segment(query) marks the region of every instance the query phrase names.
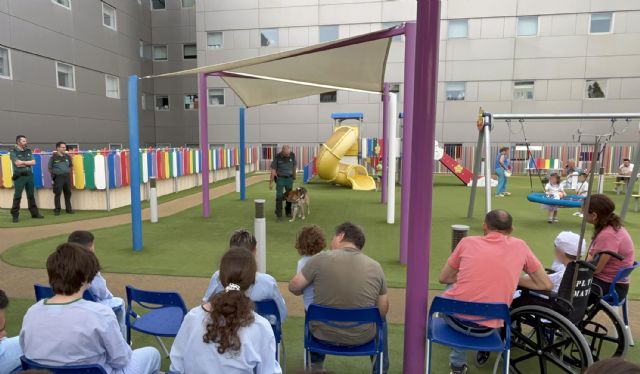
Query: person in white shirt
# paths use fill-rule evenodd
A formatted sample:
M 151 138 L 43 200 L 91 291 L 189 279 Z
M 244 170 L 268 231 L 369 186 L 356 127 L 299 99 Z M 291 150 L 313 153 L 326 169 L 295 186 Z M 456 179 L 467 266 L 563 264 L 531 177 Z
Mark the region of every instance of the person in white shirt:
M 285 301 L 278 287 L 277 281 L 270 275 L 265 273 L 257 272 L 255 282 L 246 293 L 253 301 L 272 300 L 275 302 L 278 308 L 282 322 L 286 321 L 287 311 Z M 236 247 L 243 248 L 251 252 L 255 258 L 256 253 L 257 241 L 254 235 L 245 229 L 237 229 L 232 235 L 230 239 L 229 247 Z M 212 295 L 223 292 L 224 288 L 220 281 L 219 271 L 216 271 L 213 275 L 203 298 L 203 303 L 207 303 Z
M 585 199 L 588 194 L 589 184 L 587 181 L 588 174 L 586 173 L 580 173 L 578 177 L 578 184 L 576 190 L 576 195 L 580 196 Z M 573 215 L 582 218 L 583 216 L 581 209 L 580 211 L 574 213 Z
M 225 291 L 213 295 L 209 302 L 194 308 L 187 314 L 173 343 L 170 354 L 171 364 L 170 371 L 175 373 L 196 374 L 224 373 L 229 374 L 278 374 L 283 373 L 276 359 L 276 345 L 272 327 L 266 319 L 255 313 L 253 303 L 246 293 L 255 281 L 257 267 L 254 256 L 244 248 L 232 247 L 223 255 L 220 265 L 220 279 Z
M 565 196 L 564 188 L 561 183 L 559 173 L 554 173 L 550 175 L 549 180 L 545 187 L 545 194 L 549 197 L 553 198 L 554 200 L 558 200 L 564 198 Z M 544 209 L 548 210 L 548 223 L 553 223 L 558 222 L 557 214 L 558 212 L 558 206 L 544 204 L 543 207 Z
M 91 283 L 88 291 L 93 295 L 97 302 L 106 305 L 112 309 L 118 321 L 122 335 L 126 338 L 125 310 L 123 298 L 114 297 L 107 287 L 106 279 L 98 272 Z M 79 230 L 71 233 L 67 240 L 70 243 L 75 243 L 81 245 L 86 248 L 95 253 L 95 237 L 91 232 Z
M 548 275 L 553 285 L 552 291 L 558 292 L 566 267 L 571 261 L 575 261 L 577 257 L 578 245 L 580 237 L 578 234 L 568 231 L 563 231 L 555 238 L 554 243 L 555 251 L 554 249 L 555 257 L 551 268 L 554 272 Z M 581 254 L 586 254 L 586 244 L 583 238 L 582 249 Z
M 20 367 L 20 356 L 22 356 L 22 352 L 20 346 L 18 337 L 7 337 L 5 311 L 9 304 L 9 299 L 3 290 L 0 290 L 0 374 L 7 374 L 11 373 L 16 369 Z
M 55 295 L 51 298 L 41 300 L 29 308 L 24 317 L 19 342 L 25 357 L 40 364 L 54 366 L 87 365 L 99 364 L 108 374 L 157 374 L 160 368 L 160 355 L 157 349 L 150 347 L 132 350 L 122 336 L 115 316 L 110 308 L 102 304 L 85 300 L 81 297 L 101 267 L 94 253 L 84 247 L 74 243 L 63 243 L 48 258 L 46 263 L 49 283 Z
M 631 175 L 633 171 L 634 166 L 635 165 L 631 164 L 630 159 L 626 158 L 624 159 L 623 160 L 623 164 L 620 165 L 618 169 L 618 175 L 616 178 L 616 182 L 624 182 L 625 186 L 628 184 Z M 616 185 L 616 192 L 620 192 L 619 187 L 620 189 L 619 185 Z

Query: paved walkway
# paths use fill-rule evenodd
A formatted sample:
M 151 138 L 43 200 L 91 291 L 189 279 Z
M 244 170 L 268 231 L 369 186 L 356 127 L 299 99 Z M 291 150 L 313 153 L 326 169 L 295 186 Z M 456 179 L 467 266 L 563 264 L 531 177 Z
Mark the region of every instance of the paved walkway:
M 110 291 L 123 298 L 125 285 L 130 284 L 143 289 L 176 290 L 182 295 L 189 307 L 198 306 L 210 279 L 202 277 L 167 276 L 132 274 L 107 273 L 103 274 L 108 281 Z M 0 254 L 11 247 L 25 242 L 57 235 L 78 229 L 91 230 L 130 223 L 130 214 L 119 215 L 66 223 L 32 227 L 0 229 Z M 45 269 L 36 269 L 16 267 L 0 261 L 0 288 L 4 289 L 11 297 L 22 298 L 33 298 L 33 283 L 48 283 Z M 201 204 L 201 192 L 170 201 L 159 205 L 159 217 L 170 216 Z M 390 323 L 404 323 L 405 289 L 394 288 L 389 290 L 391 308 L 387 317 Z M 287 289 L 287 283 L 279 281 L 279 286 L 286 302 L 289 315 L 296 316 L 305 316 L 301 297 L 293 296 Z M 633 331 L 640 332 L 640 302 L 634 301 L 630 308 Z M 214 198 L 235 192 L 235 184 L 226 184 L 210 190 L 211 197 Z M 266 175 L 256 175 L 247 179 L 247 186 L 259 183 L 266 179 Z M 142 211 L 143 220 L 149 219 L 149 208 Z M 430 296 L 437 296 L 441 291 L 431 291 Z

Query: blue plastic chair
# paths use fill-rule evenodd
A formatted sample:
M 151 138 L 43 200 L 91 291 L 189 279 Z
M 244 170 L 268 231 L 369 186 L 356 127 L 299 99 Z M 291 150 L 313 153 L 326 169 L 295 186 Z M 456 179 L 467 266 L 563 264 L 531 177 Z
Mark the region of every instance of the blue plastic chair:
M 127 342 L 131 344 L 131 329 L 135 330 L 139 332 L 154 336 L 160 345 L 167 357 L 169 357 L 169 352 L 160 337 L 175 337 L 179 330 L 185 315 L 187 314 L 187 308 L 181 296 L 177 292 L 149 291 L 137 289 L 132 286 L 126 285 L 127 303 L 127 310 L 125 319 L 127 330 Z M 134 302 L 147 311 L 143 314 L 138 314 L 133 309 Z
M 54 374 L 107 374 L 105 370 L 99 365 L 73 365 L 61 367 L 50 366 L 37 363 L 23 356 L 20 358 L 23 371 L 24 370 L 34 369 L 37 370 L 46 370 Z
M 380 372 L 383 373 L 384 352 L 383 354 L 386 324 L 384 323 L 377 307 L 353 308 L 336 308 L 314 304 L 310 304 L 306 313 L 304 330 L 305 368 L 308 369 L 310 362 L 310 352 L 313 352 L 330 355 L 345 356 L 379 356 Z M 310 327 L 310 321 L 320 322 L 335 328 L 346 329 L 367 324 L 375 324 L 377 332 L 375 337 L 369 342 L 362 345 L 354 346 L 334 345 L 327 342 L 318 340 L 311 334 Z
M 616 275 L 607 293 L 601 298 L 610 305 L 614 307 L 618 307 L 622 309 L 622 313 L 623 321 L 627 330 L 629 334 L 630 340 L 630 345 L 634 347 L 634 342 L 629 324 L 627 297 L 621 300 L 615 288 L 616 284 L 625 279 L 629 277 L 633 270 L 640 266 L 640 262 L 636 261 L 635 260 L 634 264 L 628 267 L 620 269 Z
M 468 350 L 491 352 L 501 352 L 504 362 L 504 374 L 509 374 L 510 345 L 511 341 L 510 330 L 510 315 L 509 308 L 506 304 L 494 303 L 478 303 L 461 301 L 440 297 L 435 297 L 429 311 L 427 333 L 427 373 L 431 372 L 432 343 Z M 482 320 L 504 320 L 505 339 L 501 337 L 499 329 L 494 330 L 492 334 L 486 337 L 478 337 L 470 336 L 455 330 L 449 326 L 442 316 L 434 316 L 435 313 L 447 315 L 462 314 L 466 316 L 478 317 Z M 495 374 L 500 359 L 499 357 L 494 367 Z
M 54 293 L 51 287 L 40 284 L 34 284 L 34 289 L 36 301 L 40 301 L 40 300 L 53 297 Z M 95 302 L 97 301 L 93 294 L 89 290 L 85 290 L 83 297 L 84 300 Z
M 282 323 L 280 314 L 277 305 L 274 300 L 270 299 L 263 300 L 254 302 L 256 313 L 260 315 L 269 321 L 272 327 L 277 347 L 276 358 L 283 366 L 286 359 L 285 351 L 282 334 Z M 283 371 L 284 373 L 284 366 Z

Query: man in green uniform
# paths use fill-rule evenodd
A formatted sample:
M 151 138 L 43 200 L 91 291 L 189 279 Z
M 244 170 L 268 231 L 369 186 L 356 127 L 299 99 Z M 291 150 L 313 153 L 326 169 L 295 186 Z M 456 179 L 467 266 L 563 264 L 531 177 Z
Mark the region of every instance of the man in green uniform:
M 70 173 L 73 165 L 71 157 L 66 152 L 67 148 L 65 142 L 58 142 L 56 145 L 56 150 L 49 160 L 48 169 L 51 174 L 53 183 L 54 203 L 54 215 L 60 215 L 61 207 L 60 200 L 62 192 L 64 194 L 66 212 L 69 214 L 73 214 L 71 203 L 71 190 Z
M 36 163 L 32 156 L 32 152 L 27 146 L 27 138 L 23 135 L 16 136 L 16 145 L 9 155 L 13 166 L 14 196 L 13 205 L 11 209 L 11 213 L 14 223 L 18 222 L 20 205 L 23 190 L 26 190 L 28 202 L 28 207 L 31 214 L 32 218 L 44 218 L 39 212 L 35 199 L 34 192 L 34 181 L 33 174 L 31 169 Z
M 281 151 L 274 158 L 271 164 L 271 176 L 269 186 L 271 190 L 273 187 L 273 181 L 276 181 L 276 206 L 275 213 L 279 222 L 282 218 L 282 205 L 284 198 L 284 191 L 290 192 L 293 188 L 293 183 L 296 176 L 296 165 L 295 154 L 290 151 L 289 145 L 283 145 Z M 292 217 L 291 202 L 286 202 L 286 206 L 285 209 L 287 217 Z

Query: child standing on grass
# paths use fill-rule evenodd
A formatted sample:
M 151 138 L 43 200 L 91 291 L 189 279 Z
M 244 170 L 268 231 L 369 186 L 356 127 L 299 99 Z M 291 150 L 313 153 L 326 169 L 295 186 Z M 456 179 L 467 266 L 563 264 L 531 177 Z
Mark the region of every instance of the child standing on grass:
M 299 273 L 311 257 L 320 252 L 326 247 L 325 235 L 321 228 L 316 225 L 308 225 L 301 228 L 296 238 L 295 247 L 300 255 L 302 256 L 298 262 L 297 267 L 297 273 Z M 311 303 L 313 303 L 314 293 L 314 289 L 313 284 L 305 288 L 303 292 L 303 300 L 306 311 Z
M 587 194 L 588 194 L 589 184 L 587 181 L 588 174 L 583 172 L 579 174 L 578 179 L 578 185 L 576 191 L 576 195 L 586 198 Z M 574 216 L 583 217 L 582 211 L 578 211 L 573 214 Z
M 562 199 L 565 195 L 564 188 L 561 183 L 559 174 L 556 173 L 551 174 L 548 182 L 545 187 L 545 194 L 549 197 L 558 200 Z M 548 210 L 548 223 L 555 223 L 559 221 L 557 217 L 558 210 L 558 206 L 545 204 L 543 207 L 544 209 Z

